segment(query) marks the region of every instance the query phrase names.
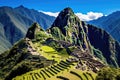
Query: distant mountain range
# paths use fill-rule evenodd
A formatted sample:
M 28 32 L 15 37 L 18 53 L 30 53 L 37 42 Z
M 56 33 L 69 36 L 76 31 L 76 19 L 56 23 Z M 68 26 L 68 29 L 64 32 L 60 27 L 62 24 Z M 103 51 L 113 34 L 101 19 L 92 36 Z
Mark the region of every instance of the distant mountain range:
M 14 8 L 9 7 L 5 6 L 4 7 L 0 7 L 0 30 L 1 28 L 0 33 L 0 53 L 5 51 L 5 50 L 10 48 L 14 43 L 24 37 L 27 31 L 27 30 L 29 27 L 33 22 L 37 22 L 41 25 L 43 29 L 46 29 L 51 26 L 52 22 L 54 21 L 55 17 L 50 16 L 43 13 L 37 11 L 37 10 L 25 8 L 25 7 L 21 5 L 21 6 Z
M 114 12 L 111 14 L 107 16 L 104 16 L 96 20 L 94 20 L 87 23 L 89 23 L 97 26 L 105 30 L 111 34 L 114 38 L 120 42 L 120 36 L 119 38 L 120 32 L 120 11 L 115 11 L 117 12 Z

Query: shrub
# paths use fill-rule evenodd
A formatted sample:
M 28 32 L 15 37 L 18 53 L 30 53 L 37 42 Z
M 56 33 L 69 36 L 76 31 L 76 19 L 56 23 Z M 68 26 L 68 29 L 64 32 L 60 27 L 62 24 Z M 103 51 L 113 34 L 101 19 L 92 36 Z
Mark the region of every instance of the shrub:
M 97 73 L 96 80 L 120 80 L 120 69 L 110 68 L 104 68 L 102 69 Z
M 29 67 L 29 63 L 23 63 L 22 61 L 22 63 L 14 67 L 8 75 L 5 80 L 10 80 L 15 77 L 19 75 L 23 74 L 31 70 L 30 65 Z

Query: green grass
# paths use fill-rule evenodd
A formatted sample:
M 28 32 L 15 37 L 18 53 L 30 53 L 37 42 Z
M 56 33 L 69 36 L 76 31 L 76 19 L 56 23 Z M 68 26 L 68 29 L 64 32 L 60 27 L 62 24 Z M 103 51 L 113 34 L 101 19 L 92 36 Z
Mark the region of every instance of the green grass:
M 45 45 L 44 46 L 37 44 L 33 45 L 37 48 L 37 50 L 41 55 L 42 56 L 43 56 L 48 59 L 50 60 L 54 60 L 58 62 L 62 61 L 60 60 L 65 60 L 70 57 L 71 57 L 73 56 L 69 56 L 66 51 L 67 50 L 63 49 L 59 52 L 52 48 L 52 47 Z
M 66 66 L 61 64 L 61 66 L 60 66 L 57 64 L 63 63 L 63 61 L 60 62 L 48 67 L 36 70 L 28 72 L 27 73 L 20 76 L 18 76 L 12 79 L 13 80 L 31 80 L 27 78 L 29 78 L 36 80 L 45 80 L 43 79 L 50 80 L 57 80 L 61 79 L 57 77 L 59 76 L 64 77 L 69 79 L 70 80 L 80 80 L 80 77 L 79 77 L 75 75 L 71 74 L 71 72 L 75 72 L 76 74 L 80 75 L 83 80 L 87 80 L 85 76 L 82 74 L 85 74 L 88 78 L 89 80 L 93 80 L 88 74 L 87 76 L 87 72 L 89 72 L 95 80 L 96 74 L 95 73 L 91 71 L 82 71 L 74 68 L 75 66 L 71 64 L 68 65 L 70 66 Z M 58 69 L 60 68 L 64 70 L 62 70 Z M 75 64 L 76 66 L 76 63 L 72 63 Z M 60 67 L 63 66 L 65 67 Z M 34 75 L 37 74 L 36 76 Z M 65 62 L 66 62 L 65 60 L 64 63 Z
M 45 52 L 55 52 L 55 51 L 52 47 L 46 46 L 42 46 L 41 49 Z
M 47 78 L 52 78 L 50 77 L 55 75 L 55 77 L 57 73 L 58 74 L 62 71 L 57 69 L 59 68 L 55 67 L 59 65 L 56 64 L 50 67 L 40 69 L 32 71 L 29 72 L 20 76 L 18 76 L 12 80 L 16 79 L 17 80 L 23 79 L 21 80 L 23 80 L 24 77 L 24 80 L 27 80 L 28 76 L 33 76 L 31 77 L 35 79 L 33 80 L 37 80 L 38 78 L 42 80 L 46 79 Z M 36 73 L 40 73 L 41 74 L 39 75 L 43 77 L 36 76 L 38 77 L 35 76 Z M 65 69 L 64 67 L 64 71 L 67 67 L 67 65 Z M 60 64 L 59 62 L 58 64 Z
M 83 71 L 76 69 L 75 68 L 76 63 L 70 64 L 68 63 L 70 62 L 66 62 L 66 59 L 73 57 L 69 55 L 68 54 L 65 48 L 62 48 L 58 51 L 51 47 L 50 46 L 41 44 L 37 42 L 35 42 L 32 44 L 32 48 L 33 47 L 35 48 L 37 52 L 39 52 L 41 56 L 43 56 L 49 60 L 53 60 L 58 62 L 53 65 L 50 65 L 50 66 L 35 70 L 28 72 L 20 76 L 16 76 L 16 77 L 12 79 L 14 80 L 42 80 L 46 79 L 47 80 L 59 80 L 61 79 L 56 77 L 59 76 L 61 76 L 69 79 L 70 80 L 80 80 L 80 78 L 79 77 L 74 75 L 70 73 L 70 71 L 74 71 L 81 76 L 83 80 L 86 80 L 85 76 L 82 74 L 87 72 L 88 71 Z M 95 78 L 96 74 L 92 72 L 88 72 L 92 74 L 93 78 Z M 74 48 L 75 47 L 70 47 L 70 50 L 73 50 Z M 39 74 L 40 75 L 35 75 L 35 74 Z M 89 78 L 91 77 L 89 76 L 88 76 Z M 92 80 L 91 78 L 90 80 Z

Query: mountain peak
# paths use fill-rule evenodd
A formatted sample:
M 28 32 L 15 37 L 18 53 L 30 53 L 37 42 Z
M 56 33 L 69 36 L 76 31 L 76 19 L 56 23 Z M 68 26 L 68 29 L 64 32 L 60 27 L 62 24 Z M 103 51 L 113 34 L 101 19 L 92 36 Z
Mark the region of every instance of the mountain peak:
M 28 9 L 22 5 L 19 6 L 14 9 Z
M 50 34 L 54 33 L 52 34 L 56 33 L 58 35 L 54 35 L 55 37 L 61 40 L 62 39 L 76 45 L 79 45 L 83 47 L 82 49 L 85 50 L 83 49 L 87 49 L 86 47 L 88 46 L 87 39 L 88 38 L 83 38 L 87 35 L 84 33 L 88 33 L 87 32 L 86 24 L 84 22 L 80 21 L 80 20 L 74 13 L 72 9 L 68 7 L 69 8 L 66 8 L 60 12 L 60 13 L 54 22 L 51 28 L 49 29 L 52 31 L 48 31 L 52 33 Z
M 70 24 L 68 23 L 73 23 L 73 21 L 78 20 L 79 21 L 77 17 L 74 13 L 72 9 L 69 7 L 66 8 L 61 11 L 56 19 L 52 25 L 52 27 L 56 27 L 63 28 L 68 25 Z
M 1 12 L 0 13 L 3 13 L 7 11 L 7 12 L 11 12 L 11 11 L 13 8 L 7 6 L 4 6 L 0 7 L 0 9 Z M 4 10 L 4 11 L 3 12 L 3 10 Z
M 35 38 L 35 34 L 39 31 L 44 31 L 39 25 L 38 23 L 33 23 L 32 26 L 28 29 L 28 33 L 27 31 L 26 37 L 30 39 L 34 39 Z
M 25 6 L 21 5 L 17 7 L 24 8 L 24 7 Z
M 74 14 L 73 10 L 69 7 L 68 7 L 64 9 L 60 12 L 59 16 L 64 17 L 72 15 L 74 15 Z
M 65 9 L 61 11 L 61 13 L 68 14 L 74 14 L 73 10 L 69 7 L 65 8 Z

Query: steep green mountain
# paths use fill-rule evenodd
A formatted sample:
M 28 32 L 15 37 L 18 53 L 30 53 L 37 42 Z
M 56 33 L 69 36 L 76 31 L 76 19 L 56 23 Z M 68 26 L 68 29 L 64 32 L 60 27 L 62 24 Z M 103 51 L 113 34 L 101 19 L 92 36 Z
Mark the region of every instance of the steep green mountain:
M 44 14 L 32 9 L 28 9 L 22 6 L 15 8 L 13 8 L 5 6 L 6 7 L 0 7 L 0 29 L 3 29 L 0 32 L 0 53 L 1 53 L 10 48 L 11 46 L 12 45 L 17 41 L 24 37 L 25 37 L 25 35 L 29 26 L 32 25 L 33 22 L 37 22 L 42 25 L 44 29 L 48 28 L 54 20 L 54 17 L 49 16 Z
M 36 23 L 34 23 L 28 30 L 28 31 L 25 38 L 16 43 L 10 50 L 0 55 L 0 78 L 2 79 L 9 80 L 14 79 L 18 80 L 23 79 L 27 80 L 29 77 L 29 80 L 32 79 L 38 79 L 42 80 L 51 78 L 50 79 L 50 80 L 62 78 L 61 77 L 64 73 L 65 74 L 71 75 L 74 77 L 70 77 L 74 79 L 79 79 L 79 77 L 73 75 L 75 74 L 79 74 L 79 71 L 82 71 L 82 73 L 80 73 L 82 77 L 81 78 L 85 79 L 85 75 L 87 75 L 88 78 L 92 78 L 89 80 L 92 80 L 93 77 L 94 79 L 96 74 L 95 72 L 97 71 L 104 66 L 105 66 L 102 62 L 86 51 L 86 52 L 81 51 L 80 47 L 78 46 L 76 46 L 68 42 L 60 40 L 56 40 L 52 35 L 47 33 Z M 33 76 L 37 75 L 37 77 L 36 78 Z M 89 60 L 91 60 L 92 61 L 88 63 Z M 91 77 L 89 76 L 90 74 L 91 76 Z M 48 75 L 49 77 L 49 78 L 47 77 Z M 74 72 L 75 71 L 77 72 Z M 27 72 L 29 73 L 26 73 Z M 23 74 L 25 75 L 22 75 Z M 22 76 L 19 76 L 20 75 Z M 40 77 L 41 76 L 43 77 Z
M 102 53 L 102 54 L 107 61 L 107 63 L 113 66 L 120 67 L 120 58 L 119 60 L 120 54 L 120 44 L 116 41 L 105 31 L 92 25 L 87 25 L 88 27 L 88 35 L 90 42 L 95 48 L 100 50 Z
M 119 33 L 120 29 L 120 18 L 119 14 L 120 16 L 120 11 L 115 11 L 117 12 L 114 12 L 111 14 L 110 15 L 99 18 L 99 19 L 88 22 L 89 23 L 97 26 L 104 29 L 105 30 L 111 34 L 114 38 L 120 42 L 120 36 L 119 38 L 120 32 Z
M 93 53 L 97 57 L 104 60 L 109 64 L 113 66 L 118 67 L 120 66 L 119 62 L 120 60 L 119 58 L 120 54 L 119 49 L 120 51 L 120 46 L 118 42 L 113 39 L 108 33 L 103 30 L 96 27 L 92 25 L 88 25 L 84 22 L 79 20 L 79 18 L 78 17 L 74 15 L 73 11 L 69 8 L 67 8 L 63 10 L 56 19 L 52 26 L 48 31 L 50 33 L 55 37 L 59 39 L 57 40 L 64 40 L 74 44 L 79 45 L 82 50 L 86 51 L 86 49 L 89 53 Z
M 87 35 L 86 34 L 88 33 L 87 28 L 85 23 L 79 20 L 79 19 L 74 13 L 71 9 L 72 8 L 67 8 L 62 11 L 61 12 L 52 25 L 52 27 L 47 31 L 50 33 L 56 38 L 59 40 L 64 40 L 76 45 L 78 45 L 82 48 L 81 49 L 85 51 L 86 50 L 90 51 L 88 50 L 90 50 L 90 46 Z
M 34 46 L 31 40 L 27 38 L 26 38 L 24 39 L 23 39 L 19 41 L 9 50 L 0 55 L 0 79 L 10 80 L 14 77 L 18 75 L 20 75 L 25 73 L 29 71 L 38 69 L 43 68 L 50 65 L 55 63 L 55 61 L 53 60 L 46 59 L 45 57 L 40 55 L 40 53 L 38 53 L 34 47 Z M 34 24 L 30 27 L 28 31 L 32 28 L 37 28 L 39 27 L 39 26 L 35 24 L 37 23 Z M 32 32 L 27 34 L 30 34 L 35 32 L 30 31 Z M 38 28 L 37 30 L 39 30 Z M 35 31 L 34 29 L 33 31 Z
M 108 33 L 103 30 L 88 24 L 87 24 L 79 19 L 74 13 L 71 8 L 68 7 L 61 11 L 60 13 L 50 28 L 45 31 L 37 23 L 33 23 L 31 27 L 28 30 L 26 35 L 23 39 L 19 41 L 8 51 L 7 51 L 0 55 L 0 79 L 5 80 L 57 80 L 87 80 L 95 80 L 96 74 L 101 68 L 106 67 L 112 66 L 114 67 L 118 67 L 120 66 L 119 61 L 120 51 L 120 47 L 119 43 L 114 40 Z

